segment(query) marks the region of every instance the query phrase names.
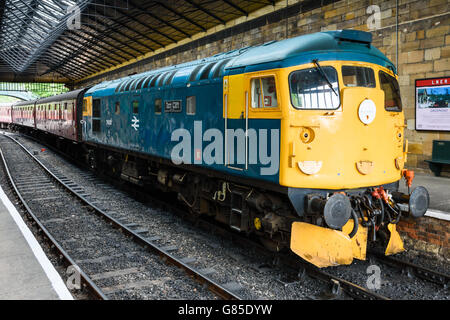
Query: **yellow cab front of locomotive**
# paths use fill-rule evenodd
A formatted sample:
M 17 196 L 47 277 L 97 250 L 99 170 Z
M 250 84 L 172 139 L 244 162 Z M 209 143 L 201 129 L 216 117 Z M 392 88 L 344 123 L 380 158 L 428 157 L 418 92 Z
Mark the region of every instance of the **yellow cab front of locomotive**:
M 343 190 L 373 187 L 395 182 L 401 179 L 403 167 L 406 160 L 407 142 L 404 148 L 404 120 L 396 76 L 388 69 L 376 64 L 351 61 L 319 61 L 280 70 L 280 78 L 289 80 L 281 82 L 282 101 L 288 102 L 283 104 L 281 127 L 280 172 L 280 185 L 295 188 Z M 356 235 L 351 240 L 347 235 L 352 229 L 353 222 L 351 218 L 341 231 L 296 221 L 292 226 L 291 249 L 303 258 L 320 267 L 351 263 L 354 258 L 365 259 L 367 242 L 367 229 L 360 225 Z M 391 253 L 402 251 L 403 245 L 395 229 L 391 231 L 391 237 L 397 242 L 391 245 Z

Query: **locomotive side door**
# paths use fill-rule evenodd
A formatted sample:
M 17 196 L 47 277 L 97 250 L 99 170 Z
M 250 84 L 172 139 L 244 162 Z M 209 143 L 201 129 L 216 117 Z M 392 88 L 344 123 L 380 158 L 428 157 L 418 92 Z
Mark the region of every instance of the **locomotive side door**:
M 130 112 L 129 117 L 128 132 L 127 137 L 128 135 L 127 143 L 129 148 L 136 150 L 141 150 L 140 139 L 140 131 L 141 133 L 140 127 L 144 125 L 141 122 L 141 110 L 144 106 L 143 104 L 143 100 L 140 95 L 130 94 L 130 104 L 129 108 Z
M 223 101 L 224 131 L 225 140 L 224 149 L 224 165 L 231 169 L 236 170 L 243 171 L 248 169 L 248 136 L 247 132 L 248 128 L 248 92 L 245 85 L 245 79 L 244 75 L 224 76 L 223 85 Z

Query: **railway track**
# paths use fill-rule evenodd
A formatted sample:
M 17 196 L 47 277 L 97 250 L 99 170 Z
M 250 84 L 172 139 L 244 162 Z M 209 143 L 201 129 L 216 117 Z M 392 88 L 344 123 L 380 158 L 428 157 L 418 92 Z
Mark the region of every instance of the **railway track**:
M 390 256 L 386 256 L 382 253 L 377 251 L 370 251 L 369 254 L 382 263 L 396 268 L 401 270 L 405 272 L 410 276 L 415 276 L 424 280 L 435 283 L 441 285 L 445 288 L 448 288 L 450 284 L 450 275 L 421 266 L 395 257 Z
M 125 224 L 99 208 L 87 199 L 83 189 L 58 172 L 52 172 L 17 140 L 7 135 L 0 135 L 1 147 L 0 153 L 4 168 L 12 187 L 25 210 L 64 260 L 66 265 L 77 266 L 83 286 L 98 299 L 108 299 L 120 297 L 116 293 L 126 290 L 134 297 L 144 298 L 152 293 L 141 289 L 152 288 L 180 293 L 175 297 L 168 294 L 166 298 L 179 298 L 196 299 L 196 294 L 192 297 L 193 292 L 201 293 L 204 287 L 210 289 L 204 298 L 240 299 L 239 295 L 227 288 L 230 284 L 220 284 L 209 278 L 207 270 L 197 270 L 190 266 L 188 261 L 170 254 L 170 248 L 157 246 L 152 238 L 148 236 L 148 230 L 136 229 L 134 224 Z M 120 275 L 124 279 L 120 284 L 108 283 L 107 278 Z M 166 290 L 172 286 L 177 287 L 173 290 Z M 133 265 L 128 265 L 131 260 Z
M 356 299 L 364 299 L 389 300 L 389 297 L 374 292 L 336 275 L 302 262 L 296 257 L 289 255 L 272 254 L 260 245 L 251 240 L 236 233 L 226 229 L 208 220 L 197 220 L 196 223 L 200 225 L 203 229 L 224 235 L 245 246 L 252 246 L 262 255 L 269 255 L 272 260 L 281 262 L 281 265 L 288 267 L 295 272 L 289 281 L 302 281 L 301 276 L 299 279 L 297 274 L 306 274 L 311 277 L 319 280 L 328 284 L 330 288 L 330 296 L 327 298 L 337 298 L 342 290 L 346 295 Z M 448 276 L 436 273 L 431 270 L 415 265 L 410 264 L 407 270 L 415 270 L 415 274 L 421 275 L 423 279 L 432 281 L 432 278 L 437 279 L 436 283 L 442 284 L 444 282 L 448 283 Z M 178 206 L 166 202 L 145 192 L 145 198 L 151 198 L 151 202 L 159 205 L 178 215 L 186 216 L 186 212 Z M 139 194 L 137 187 L 134 191 L 135 194 Z M 54 149 L 55 152 L 62 153 L 58 150 Z M 116 181 L 111 181 L 117 186 Z M 389 261 L 390 257 L 384 257 Z M 397 266 L 400 267 L 398 261 Z

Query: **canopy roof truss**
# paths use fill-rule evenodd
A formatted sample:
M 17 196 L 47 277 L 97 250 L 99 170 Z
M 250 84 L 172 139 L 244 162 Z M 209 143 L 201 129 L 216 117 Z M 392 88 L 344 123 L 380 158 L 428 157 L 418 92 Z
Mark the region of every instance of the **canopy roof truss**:
M 26 74 L 34 74 L 35 78 L 50 76 L 64 82 L 78 80 L 165 47 L 229 21 L 249 14 L 267 5 L 274 5 L 276 1 L 264 0 L 159 0 L 155 1 L 139 0 L 2 0 L 0 4 L 0 80 L 3 73 Z M 74 6 L 79 9 L 80 15 L 75 17 L 77 11 L 70 10 Z M 79 17 L 79 25 L 70 24 Z

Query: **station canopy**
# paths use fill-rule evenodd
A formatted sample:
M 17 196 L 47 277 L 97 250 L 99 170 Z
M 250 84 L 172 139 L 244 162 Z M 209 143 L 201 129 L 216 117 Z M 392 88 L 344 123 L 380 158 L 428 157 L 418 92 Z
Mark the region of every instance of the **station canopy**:
M 156 1 L 134 0 L 0 0 L 0 81 L 61 82 L 69 83 L 78 80 L 180 41 L 232 20 L 249 14 L 267 5 L 274 5 L 275 1 L 261 0 L 162 0 Z

